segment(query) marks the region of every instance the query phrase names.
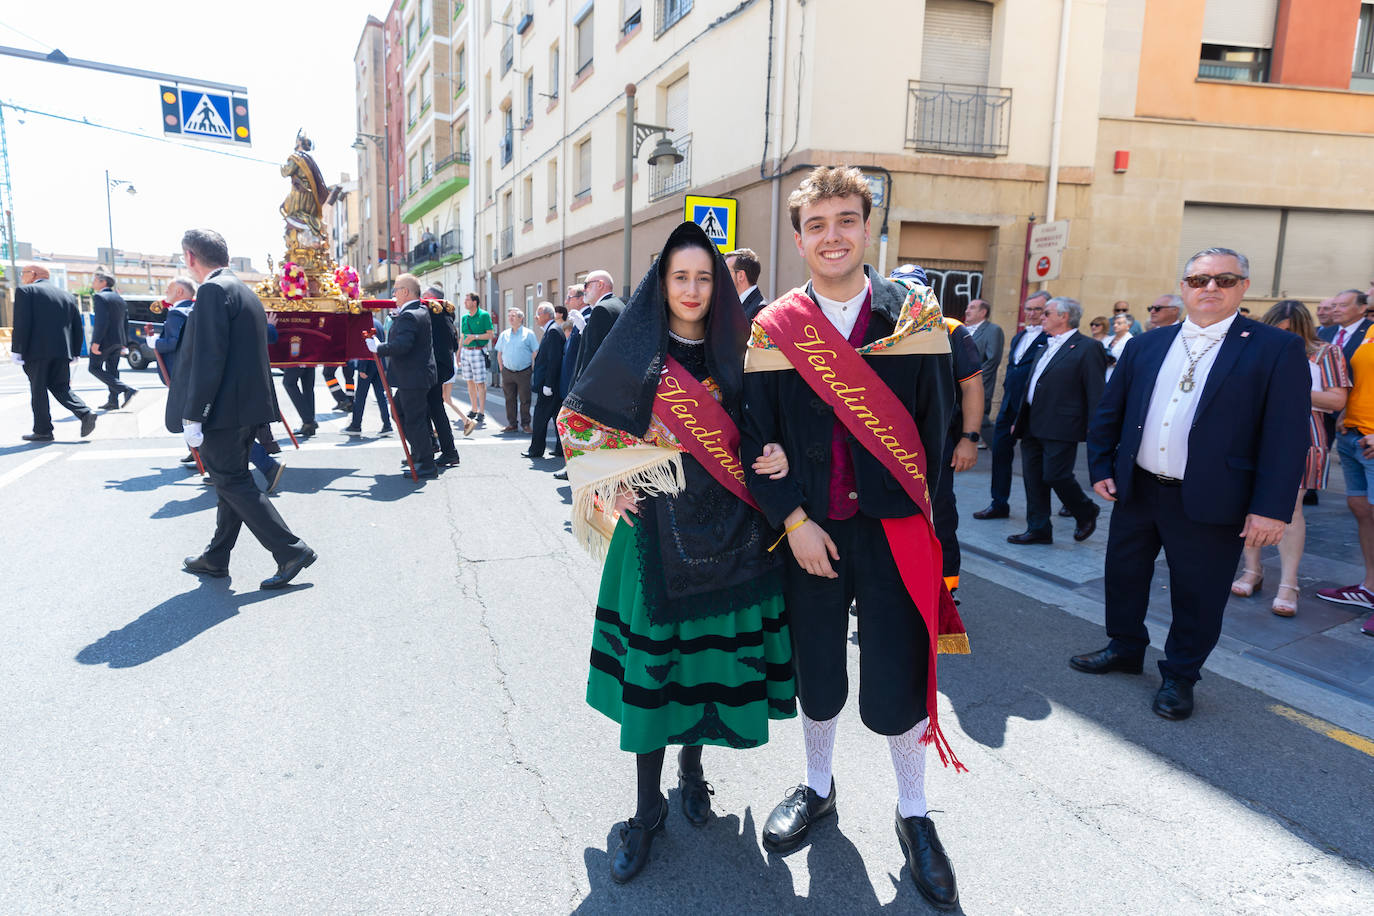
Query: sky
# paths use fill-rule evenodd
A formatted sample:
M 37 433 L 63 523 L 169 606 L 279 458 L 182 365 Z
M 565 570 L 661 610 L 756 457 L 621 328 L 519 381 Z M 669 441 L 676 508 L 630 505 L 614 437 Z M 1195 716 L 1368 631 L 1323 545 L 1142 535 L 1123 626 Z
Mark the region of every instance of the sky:
M 390 4 L 382 0 L 331 0 L 327 3 L 292 0 L 239 0 L 231 4 L 177 4 L 139 0 L 52 0 L 43 3 L 0 3 L 0 45 L 47 53 L 57 47 L 67 56 L 187 77 L 247 87 L 253 145 L 163 141 L 158 81 L 0 55 L 0 102 L 147 135 L 132 136 L 5 108 L 16 237 L 41 251 L 94 255 L 98 247 L 109 245 L 104 174 L 133 183 L 137 193 L 131 196 L 121 187 L 110 194 L 115 248 L 157 254 L 179 253 L 181 232 L 193 226 L 213 228 L 225 236 L 232 257 L 249 256 L 255 269 L 265 271 L 267 255 L 281 261 L 284 225 L 278 210 L 290 187 L 280 171 L 302 126 L 315 144 L 314 155 L 328 183 L 337 183 L 342 171 L 356 177 L 354 52 L 369 13 L 382 20 Z M 220 150 L 246 156 L 248 160 L 219 155 Z

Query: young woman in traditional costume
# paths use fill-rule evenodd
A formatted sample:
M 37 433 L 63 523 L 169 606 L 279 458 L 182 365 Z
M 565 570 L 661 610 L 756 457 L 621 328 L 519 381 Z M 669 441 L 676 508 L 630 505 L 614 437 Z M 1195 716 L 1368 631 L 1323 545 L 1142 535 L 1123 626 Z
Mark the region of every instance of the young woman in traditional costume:
M 775 444 L 749 469 L 739 464 L 738 451 L 742 366 L 748 325 L 724 260 L 699 226 L 687 221 L 673 231 L 659 257 L 567 397 L 557 423 L 573 491 L 573 531 L 593 554 L 605 558 L 593 636 L 587 696 L 590 705 L 620 723 L 620 747 L 636 754 L 638 787 L 636 813 L 623 826 L 611 862 L 611 877 L 626 882 L 644 869 L 654 836 L 664 828 L 668 805 L 660 787 L 666 745 L 682 745 L 678 765 L 683 815 L 696 827 L 708 821 L 712 791 L 702 770 L 702 746 L 757 747 L 767 741 L 769 719 L 795 716 L 790 640 L 783 614 L 781 561 L 769 548 L 776 536 L 743 485 L 749 472 L 781 477 L 787 473 L 786 458 Z

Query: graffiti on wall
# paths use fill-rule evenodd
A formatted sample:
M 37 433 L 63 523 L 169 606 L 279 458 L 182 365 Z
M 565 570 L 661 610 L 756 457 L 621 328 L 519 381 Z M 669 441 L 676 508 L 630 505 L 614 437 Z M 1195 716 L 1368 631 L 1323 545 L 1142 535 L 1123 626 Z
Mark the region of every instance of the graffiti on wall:
M 941 303 L 943 314 L 963 321 L 966 308 L 971 301 L 981 298 L 983 271 L 966 269 L 925 268 L 929 284 Z

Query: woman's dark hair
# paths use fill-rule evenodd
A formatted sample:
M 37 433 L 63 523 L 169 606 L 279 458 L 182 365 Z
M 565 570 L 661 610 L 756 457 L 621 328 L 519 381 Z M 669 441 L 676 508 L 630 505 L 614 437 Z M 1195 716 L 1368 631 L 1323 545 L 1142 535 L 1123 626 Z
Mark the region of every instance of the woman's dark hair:
M 1304 303 L 1295 299 L 1285 299 L 1279 301 L 1264 314 L 1260 320 L 1267 325 L 1276 326 L 1284 321 L 1288 321 L 1288 330 L 1303 339 L 1308 355 L 1312 353 L 1322 345 L 1316 334 L 1314 319 Z
M 554 305 L 554 310 L 556 317 L 559 321 L 565 321 L 568 317 L 568 310 L 566 305 Z
M 660 291 L 663 296 L 665 309 L 667 304 L 666 276 L 672 256 L 679 251 L 691 248 L 695 248 L 707 253 L 712 263 L 714 280 L 714 270 L 718 249 L 707 241 L 702 236 L 684 235 L 663 252 L 657 262 Z

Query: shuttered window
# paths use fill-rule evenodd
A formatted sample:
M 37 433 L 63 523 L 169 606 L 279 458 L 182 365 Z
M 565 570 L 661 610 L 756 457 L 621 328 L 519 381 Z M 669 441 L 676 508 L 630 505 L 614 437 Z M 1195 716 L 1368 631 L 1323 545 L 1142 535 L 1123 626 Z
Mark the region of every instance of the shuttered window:
M 1329 212 L 1296 210 L 1288 212 L 1279 289 L 1280 296 L 1329 296 L 1346 287 L 1364 287 L 1374 272 L 1374 212 Z
M 1185 203 L 1175 279 L 1181 278 L 1188 259 L 1198 251 L 1211 247 L 1226 247 L 1237 251 L 1249 258 L 1251 267 L 1250 296 L 1269 296 L 1272 285 L 1276 255 L 1278 248 L 1281 211 L 1277 209 L 1191 204 Z
M 666 90 L 666 103 L 665 126 L 675 133 L 670 134 L 670 140 L 687 129 L 688 121 L 688 76 L 683 76 L 668 86 Z
M 924 82 L 987 85 L 991 50 L 993 5 L 977 0 L 927 0 L 926 4 L 920 80 Z
M 1272 48 L 1276 19 L 1278 0 L 1206 0 L 1206 5 L 1202 39 L 1203 44 L 1237 47 Z

